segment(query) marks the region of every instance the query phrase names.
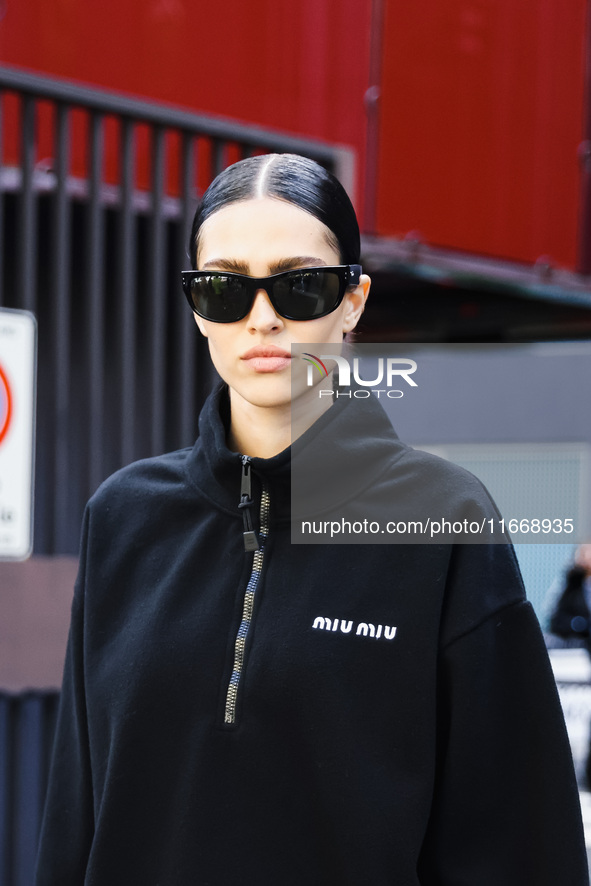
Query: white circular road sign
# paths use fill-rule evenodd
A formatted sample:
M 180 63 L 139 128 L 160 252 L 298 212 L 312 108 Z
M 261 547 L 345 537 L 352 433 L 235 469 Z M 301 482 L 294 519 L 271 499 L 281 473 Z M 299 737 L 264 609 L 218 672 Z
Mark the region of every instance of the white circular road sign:
M 32 548 L 34 445 L 35 418 L 36 356 L 36 321 L 31 313 L 0 308 L 0 559 L 23 560 L 30 555 Z

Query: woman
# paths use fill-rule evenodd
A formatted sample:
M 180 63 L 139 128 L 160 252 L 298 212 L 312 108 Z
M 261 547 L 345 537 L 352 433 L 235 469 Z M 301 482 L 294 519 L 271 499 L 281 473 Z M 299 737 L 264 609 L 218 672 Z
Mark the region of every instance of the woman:
M 361 419 L 347 398 L 315 398 L 298 373 L 291 398 L 291 345 L 337 345 L 359 320 L 370 284 L 359 268 L 359 234 L 351 203 L 336 180 L 313 162 L 284 154 L 247 159 L 222 172 L 204 196 L 190 235 L 193 272 L 184 273 L 184 286 L 223 383 L 209 398 L 200 416 L 200 437 L 193 448 L 126 467 L 102 486 L 87 507 L 56 744 L 38 867 L 38 886 L 196 886 L 202 884 L 405 886 L 588 883 L 574 775 L 551 672 L 535 618 L 525 599 L 512 549 L 507 545 L 290 545 L 290 419 L 292 408 L 310 417 L 300 442 L 324 456 L 323 467 L 362 464 L 348 501 L 369 485 L 424 495 L 461 513 L 467 501 L 487 517 L 497 512 L 474 477 L 398 442 L 376 400 L 363 401 Z
M 579 544 L 575 551 L 574 561 L 566 573 L 563 587 L 550 619 L 550 632 L 560 638 L 565 647 L 584 648 L 591 654 L 591 543 Z M 588 750 L 584 769 L 587 788 L 591 788 L 591 744 Z
M 590 629 L 591 613 L 591 544 L 587 543 L 579 545 L 575 552 L 574 563 L 567 573 L 564 587 L 550 621 L 550 632 L 568 641 L 569 645 L 586 647 L 591 652 L 591 633 Z

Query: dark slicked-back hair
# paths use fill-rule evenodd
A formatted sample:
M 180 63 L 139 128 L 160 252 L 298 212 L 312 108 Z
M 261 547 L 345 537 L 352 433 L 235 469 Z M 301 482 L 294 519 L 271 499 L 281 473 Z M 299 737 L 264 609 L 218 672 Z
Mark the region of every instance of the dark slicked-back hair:
M 242 160 L 224 169 L 214 180 L 204 194 L 193 220 L 189 248 L 189 253 L 192 267 L 196 269 L 201 228 L 205 221 L 217 211 L 230 204 L 255 198 L 270 197 L 284 200 L 308 212 L 324 224 L 330 233 L 330 244 L 338 250 L 342 264 L 358 264 L 360 255 L 360 238 L 358 222 L 351 201 L 338 179 L 315 161 L 295 154 L 268 154 Z

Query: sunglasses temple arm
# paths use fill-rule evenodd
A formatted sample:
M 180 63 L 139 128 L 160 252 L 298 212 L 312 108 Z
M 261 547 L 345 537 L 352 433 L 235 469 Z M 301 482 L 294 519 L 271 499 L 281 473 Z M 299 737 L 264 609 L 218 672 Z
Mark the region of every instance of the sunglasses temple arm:
M 359 264 L 353 264 L 349 266 L 350 272 L 349 281 L 348 286 L 355 286 L 359 285 L 361 273 L 362 273 L 362 266 Z

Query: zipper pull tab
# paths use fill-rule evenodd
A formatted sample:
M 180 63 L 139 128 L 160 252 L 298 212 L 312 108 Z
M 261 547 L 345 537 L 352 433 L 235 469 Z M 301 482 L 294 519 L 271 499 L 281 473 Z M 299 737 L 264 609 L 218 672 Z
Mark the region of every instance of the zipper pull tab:
M 246 552 L 259 550 L 259 546 L 256 534 L 253 527 L 251 513 L 250 509 L 253 504 L 251 493 L 251 468 L 250 457 L 246 456 L 242 456 L 242 471 L 241 480 L 240 501 L 238 507 L 242 510 L 243 516 L 243 531 L 244 547 Z

